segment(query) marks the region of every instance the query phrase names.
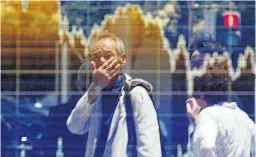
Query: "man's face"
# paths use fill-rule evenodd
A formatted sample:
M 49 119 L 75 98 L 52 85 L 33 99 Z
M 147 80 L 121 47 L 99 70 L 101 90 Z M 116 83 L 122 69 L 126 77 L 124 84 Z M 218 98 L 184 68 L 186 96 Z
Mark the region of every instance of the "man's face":
M 97 69 L 98 68 L 108 60 L 113 57 L 114 57 L 120 61 L 120 62 L 124 60 L 125 60 L 124 54 L 122 55 L 120 55 L 117 51 L 117 46 L 116 42 L 111 39 L 105 38 L 103 38 L 95 43 L 94 48 L 93 46 L 91 53 L 90 51 L 92 58 L 92 62 L 93 60 L 96 64 Z

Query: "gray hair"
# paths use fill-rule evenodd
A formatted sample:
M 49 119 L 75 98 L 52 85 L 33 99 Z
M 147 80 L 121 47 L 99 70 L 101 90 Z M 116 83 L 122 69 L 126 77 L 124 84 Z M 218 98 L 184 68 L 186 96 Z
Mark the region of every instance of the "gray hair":
M 123 40 L 122 39 L 118 37 L 113 34 L 107 33 L 109 32 L 105 32 L 101 34 L 97 37 L 97 38 L 94 43 L 91 47 L 92 48 L 96 42 L 102 39 L 111 39 L 116 42 L 119 55 L 123 54 L 125 53 L 125 49 Z

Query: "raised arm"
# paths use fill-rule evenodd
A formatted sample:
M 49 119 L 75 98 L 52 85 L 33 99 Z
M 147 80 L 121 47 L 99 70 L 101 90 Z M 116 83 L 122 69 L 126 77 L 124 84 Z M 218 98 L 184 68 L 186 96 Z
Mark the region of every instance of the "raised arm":
M 101 90 L 107 86 L 120 72 L 120 64 L 118 64 L 118 60 L 114 58 L 110 58 L 110 59 L 105 62 L 105 63 L 98 67 L 97 67 L 95 62 L 93 61 L 91 62 L 92 66 L 92 82 L 88 90 L 80 99 L 71 113 L 67 121 L 67 127 L 70 132 L 76 134 L 82 134 L 87 133 L 90 120 L 90 116 L 91 116 L 96 104 L 95 102 L 97 99 L 101 94 Z M 110 69 L 114 69 L 112 71 L 108 70 Z
M 74 134 L 78 134 L 80 135 L 86 133 L 88 130 L 90 116 L 96 104 L 95 103 L 96 100 L 100 94 L 101 87 L 93 83 L 92 83 L 87 92 L 80 98 L 75 107 L 72 111 L 68 119 L 66 124 L 69 131 Z

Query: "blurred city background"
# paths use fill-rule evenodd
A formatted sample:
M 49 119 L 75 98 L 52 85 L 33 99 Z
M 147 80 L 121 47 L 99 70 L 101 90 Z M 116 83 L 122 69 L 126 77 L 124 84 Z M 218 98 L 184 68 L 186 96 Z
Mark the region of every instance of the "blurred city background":
M 198 39 L 207 36 L 216 40 L 226 48 L 228 53 L 219 55 L 224 57 L 223 64 L 227 64 L 227 69 L 232 79 L 230 83 L 230 97 L 235 97 L 240 107 L 249 115 L 251 119 L 255 121 L 255 81 L 255 1 L 249 1 L 124 1 L 64 1 L 52 0 L 48 1 L 32 0 L 1 0 L 1 157 L 83 157 L 85 153 L 87 134 L 79 136 L 69 133 L 65 125 L 68 116 L 75 105 L 81 94 L 76 85 L 78 68 L 88 59 L 88 48 L 90 44 L 100 32 L 106 30 L 120 37 L 124 40 L 128 57 L 128 64 L 125 71 L 133 77 L 143 78 L 153 84 L 154 90 L 153 94 L 160 120 L 165 136 L 165 148 L 169 157 L 191 157 L 191 146 L 189 135 L 192 129 L 186 116 L 185 101 L 192 93 L 193 77 L 189 62 L 189 45 Z M 187 87 L 186 83 L 192 85 Z

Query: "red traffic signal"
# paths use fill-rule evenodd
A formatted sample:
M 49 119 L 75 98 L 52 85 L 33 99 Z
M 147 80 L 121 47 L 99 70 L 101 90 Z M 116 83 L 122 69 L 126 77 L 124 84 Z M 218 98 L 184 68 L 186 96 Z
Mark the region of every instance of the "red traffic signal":
M 226 11 L 223 13 L 224 25 L 226 28 L 235 28 L 239 26 L 240 22 L 240 13 L 237 11 Z

